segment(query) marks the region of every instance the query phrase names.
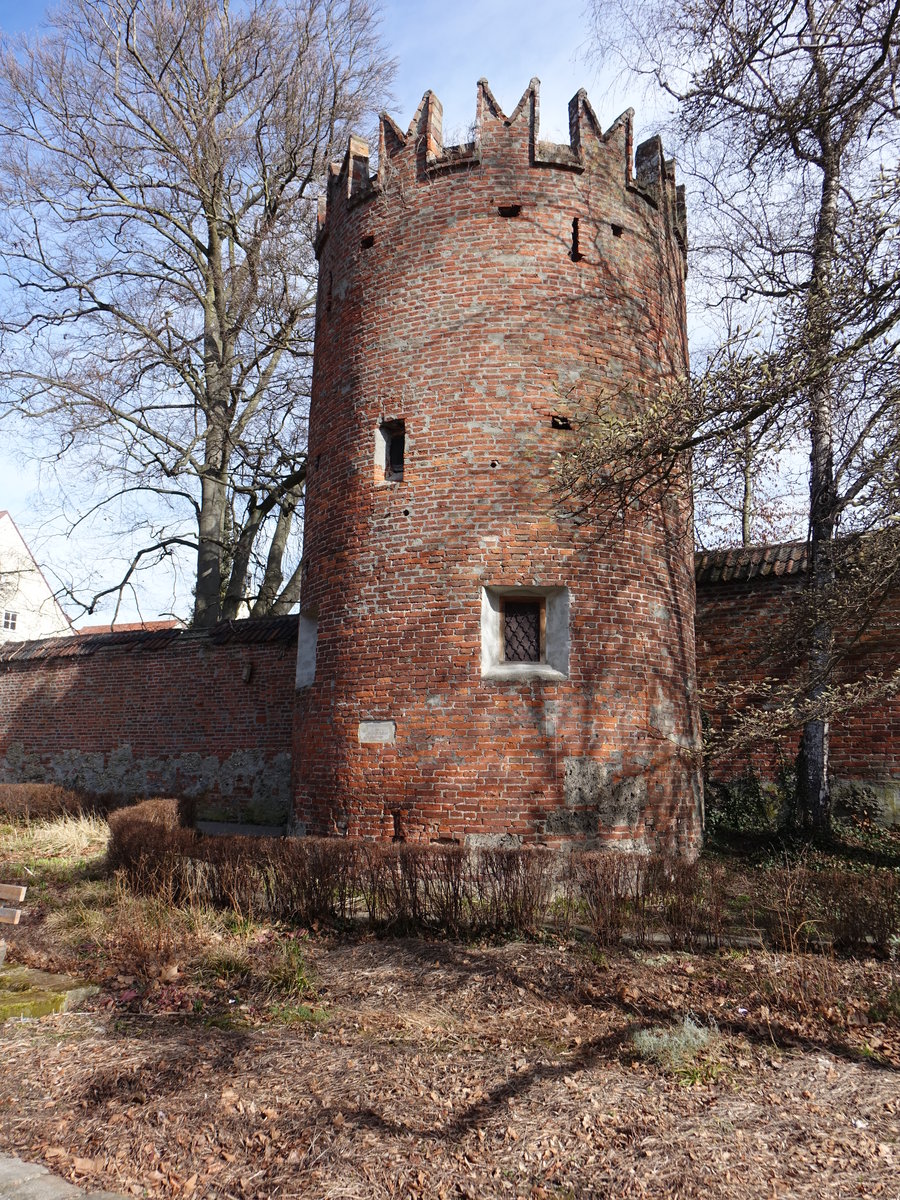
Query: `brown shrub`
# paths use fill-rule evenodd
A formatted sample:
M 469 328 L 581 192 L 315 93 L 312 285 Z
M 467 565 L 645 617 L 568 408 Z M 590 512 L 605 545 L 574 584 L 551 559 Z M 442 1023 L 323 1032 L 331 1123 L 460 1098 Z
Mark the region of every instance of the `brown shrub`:
M 55 784 L 34 782 L 30 783 L 0 783 L 0 814 L 16 820 L 49 819 L 64 815 L 74 816 L 89 812 L 95 812 L 102 806 L 94 799 Z
M 388 844 L 337 839 L 270 839 L 242 837 L 202 837 L 180 825 L 178 801 L 157 798 L 111 814 L 108 860 L 135 892 L 159 896 L 173 903 L 197 902 L 230 908 L 244 917 L 266 916 L 304 926 L 347 920 L 362 909 L 372 927 L 397 934 L 426 934 L 452 937 L 507 934 L 534 935 L 547 924 L 569 933 L 577 913 L 585 913 L 596 941 L 611 948 L 626 939 L 646 947 L 664 937 L 674 949 L 698 950 L 721 944 L 731 890 L 746 883 L 718 863 L 688 863 L 673 857 L 602 852 L 559 854 L 543 848 L 467 850 L 456 845 Z M 825 940 L 842 950 L 887 953 L 900 928 L 900 878 L 889 870 L 858 875 L 839 871 L 814 873 L 799 865 L 760 873 L 749 919 L 778 948 L 798 952 Z
M 540 848 L 510 849 L 493 848 L 475 852 L 476 885 L 482 928 L 491 933 L 514 932 L 534 934 L 545 919 L 555 880 L 556 856 L 553 851 Z
M 266 859 L 262 867 L 262 879 L 267 910 L 275 918 L 307 926 L 333 919 L 345 920 L 350 917 L 357 886 L 358 864 L 358 845 L 347 839 L 326 838 L 286 839 L 269 840 L 265 851 Z
M 136 893 L 161 896 L 174 903 L 190 897 L 190 856 L 197 835 L 180 827 L 178 801 L 166 798 L 154 798 L 114 812 L 109 816 L 110 834 L 107 851 L 109 868 L 122 872 L 129 887 Z
M 818 942 L 823 934 L 815 875 L 801 864 L 760 872 L 756 880 L 755 894 L 753 898 L 753 920 L 769 943 L 776 948 L 792 953 L 799 953 Z
M 452 937 L 459 936 L 470 931 L 478 919 L 471 869 L 472 858 L 467 851 L 456 845 L 399 844 L 367 847 L 361 853 L 359 877 L 371 921 L 394 933 L 430 932 Z
M 815 873 L 815 888 L 818 896 L 822 927 L 831 940 L 835 950 L 852 954 L 889 954 L 893 938 L 900 936 L 900 875 L 890 870 L 876 870 L 865 872 L 832 871 Z
M 639 856 L 598 851 L 579 855 L 577 859 L 577 885 L 586 908 L 592 934 L 599 944 L 606 947 L 616 946 L 620 942 L 628 920 L 630 903 L 641 877 L 641 864 Z

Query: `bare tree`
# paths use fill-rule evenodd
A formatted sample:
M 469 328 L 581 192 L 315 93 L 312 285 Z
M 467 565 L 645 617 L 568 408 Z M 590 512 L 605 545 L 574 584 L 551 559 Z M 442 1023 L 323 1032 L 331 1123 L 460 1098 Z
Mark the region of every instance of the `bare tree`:
M 91 476 L 93 500 L 82 513 L 140 497 L 146 536 L 119 586 L 134 581 L 135 571 L 182 548 L 196 554 L 194 622 L 201 627 L 235 615 L 246 601 L 254 614 L 287 611 L 299 596 L 299 567 L 287 554 L 305 479 L 305 421 L 314 315 L 313 205 L 328 164 L 349 127 L 363 124 L 382 98 L 394 66 L 384 57 L 371 0 L 256 0 L 232 7 L 227 0 L 66 0 L 40 38 L 5 44 L 0 79 L 0 252 L 8 281 L 3 318 L 3 405 L 33 421 L 56 457 L 70 458 Z
M 800 801 L 811 829 L 823 832 L 829 824 L 828 717 L 834 662 L 835 543 L 839 533 L 889 527 L 900 518 L 900 364 L 900 173 L 898 0 L 703 0 L 686 6 L 678 0 L 635 0 L 625 20 L 603 0 L 594 0 L 598 40 L 603 48 L 616 47 L 677 103 L 673 127 L 694 182 L 692 225 L 700 240 L 695 263 L 707 305 L 763 309 L 768 330 L 765 350 L 755 349 L 750 338 L 725 342 L 681 393 L 634 404 L 631 422 L 599 423 L 587 441 L 587 464 L 607 461 L 603 472 L 576 464 L 568 468 L 567 491 L 588 503 L 593 478 L 616 510 L 646 489 L 662 486 L 686 453 L 713 454 L 762 428 L 783 448 L 806 443 L 809 459 L 807 516 L 811 621 L 807 621 L 801 711 Z

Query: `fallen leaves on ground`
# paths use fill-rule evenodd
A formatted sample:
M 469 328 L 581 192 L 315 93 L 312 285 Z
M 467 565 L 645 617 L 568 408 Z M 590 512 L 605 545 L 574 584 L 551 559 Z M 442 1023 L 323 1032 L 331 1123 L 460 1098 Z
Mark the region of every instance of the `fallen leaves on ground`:
M 361 1197 L 576 1197 L 895 1197 L 900 1135 L 900 1023 L 893 1001 L 900 975 L 889 963 L 804 963 L 760 952 L 698 956 L 663 953 L 595 959 L 572 945 L 452 945 L 410 941 L 311 941 L 307 953 L 317 980 L 316 1003 L 328 1019 L 276 1024 L 246 1010 L 232 1028 L 217 1027 L 185 1010 L 191 992 L 161 981 L 141 992 L 120 972 L 93 1012 L 0 1026 L 0 1144 L 90 1189 L 104 1188 L 147 1197 Z M 671 1025 L 687 1015 L 717 1029 L 715 1061 L 676 1075 L 635 1057 L 630 1037 L 639 1027 Z

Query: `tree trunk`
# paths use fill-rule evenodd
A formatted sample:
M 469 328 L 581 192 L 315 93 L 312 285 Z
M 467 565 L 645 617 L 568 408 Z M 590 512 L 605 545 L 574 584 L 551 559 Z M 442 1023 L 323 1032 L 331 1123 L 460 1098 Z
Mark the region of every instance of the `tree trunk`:
M 220 472 L 203 474 L 201 481 L 201 499 L 198 530 L 197 578 L 193 619 L 192 623 L 195 628 L 211 629 L 219 622 L 222 602 L 222 538 L 227 497 L 227 486 L 224 478 Z
M 283 584 L 283 562 L 297 507 L 302 497 L 302 484 L 298 484 L 283 497 L 274 534 L 271 541 L 265 570 L 257 598 L 251 609 L 251 616 L 262 616 L 273 612 L 275 604 Z
M 808 651 L 809 684 L 807 698 L 814 708 L 819 707 L 831 681 L 834 631 L 829 609 L 835 579 L 834 549 L 837 503 L 834 474 L 832 374 L 829 365 L 834 339 L 834 319 L 831 290 L 840 179 L 837 167 L 826 159 L 817 227 L 814 240 L 812 269 L 807 308 L 806 336 L 808 352 L 810 455 L 810 504 L 807 581 L 810 594 L 811 624 Z M 815 716 L 804 724 L 799 761 L 798 795 L 804 827 L 816 837 L 828 835 L 831 817 L 831 798 L 828 771 L 829 743 L 829 721 L 823 716 Z
M 742 527 L 742 545 L 747 546 L 751 544 L 753 492 L 752 482 L 753 450 L 751 434 L 749 428 L 744 431 L 743 486 L 741 515 Z

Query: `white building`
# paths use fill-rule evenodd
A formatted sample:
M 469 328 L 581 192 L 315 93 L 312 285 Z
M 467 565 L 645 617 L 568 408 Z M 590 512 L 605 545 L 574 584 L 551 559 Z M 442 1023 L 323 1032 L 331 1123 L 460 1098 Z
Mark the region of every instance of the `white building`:
M 54 596 L 51 588 L 8 512 L 0 510 L 0 643 L 70 635 L 73 631 L 70 621 Z

